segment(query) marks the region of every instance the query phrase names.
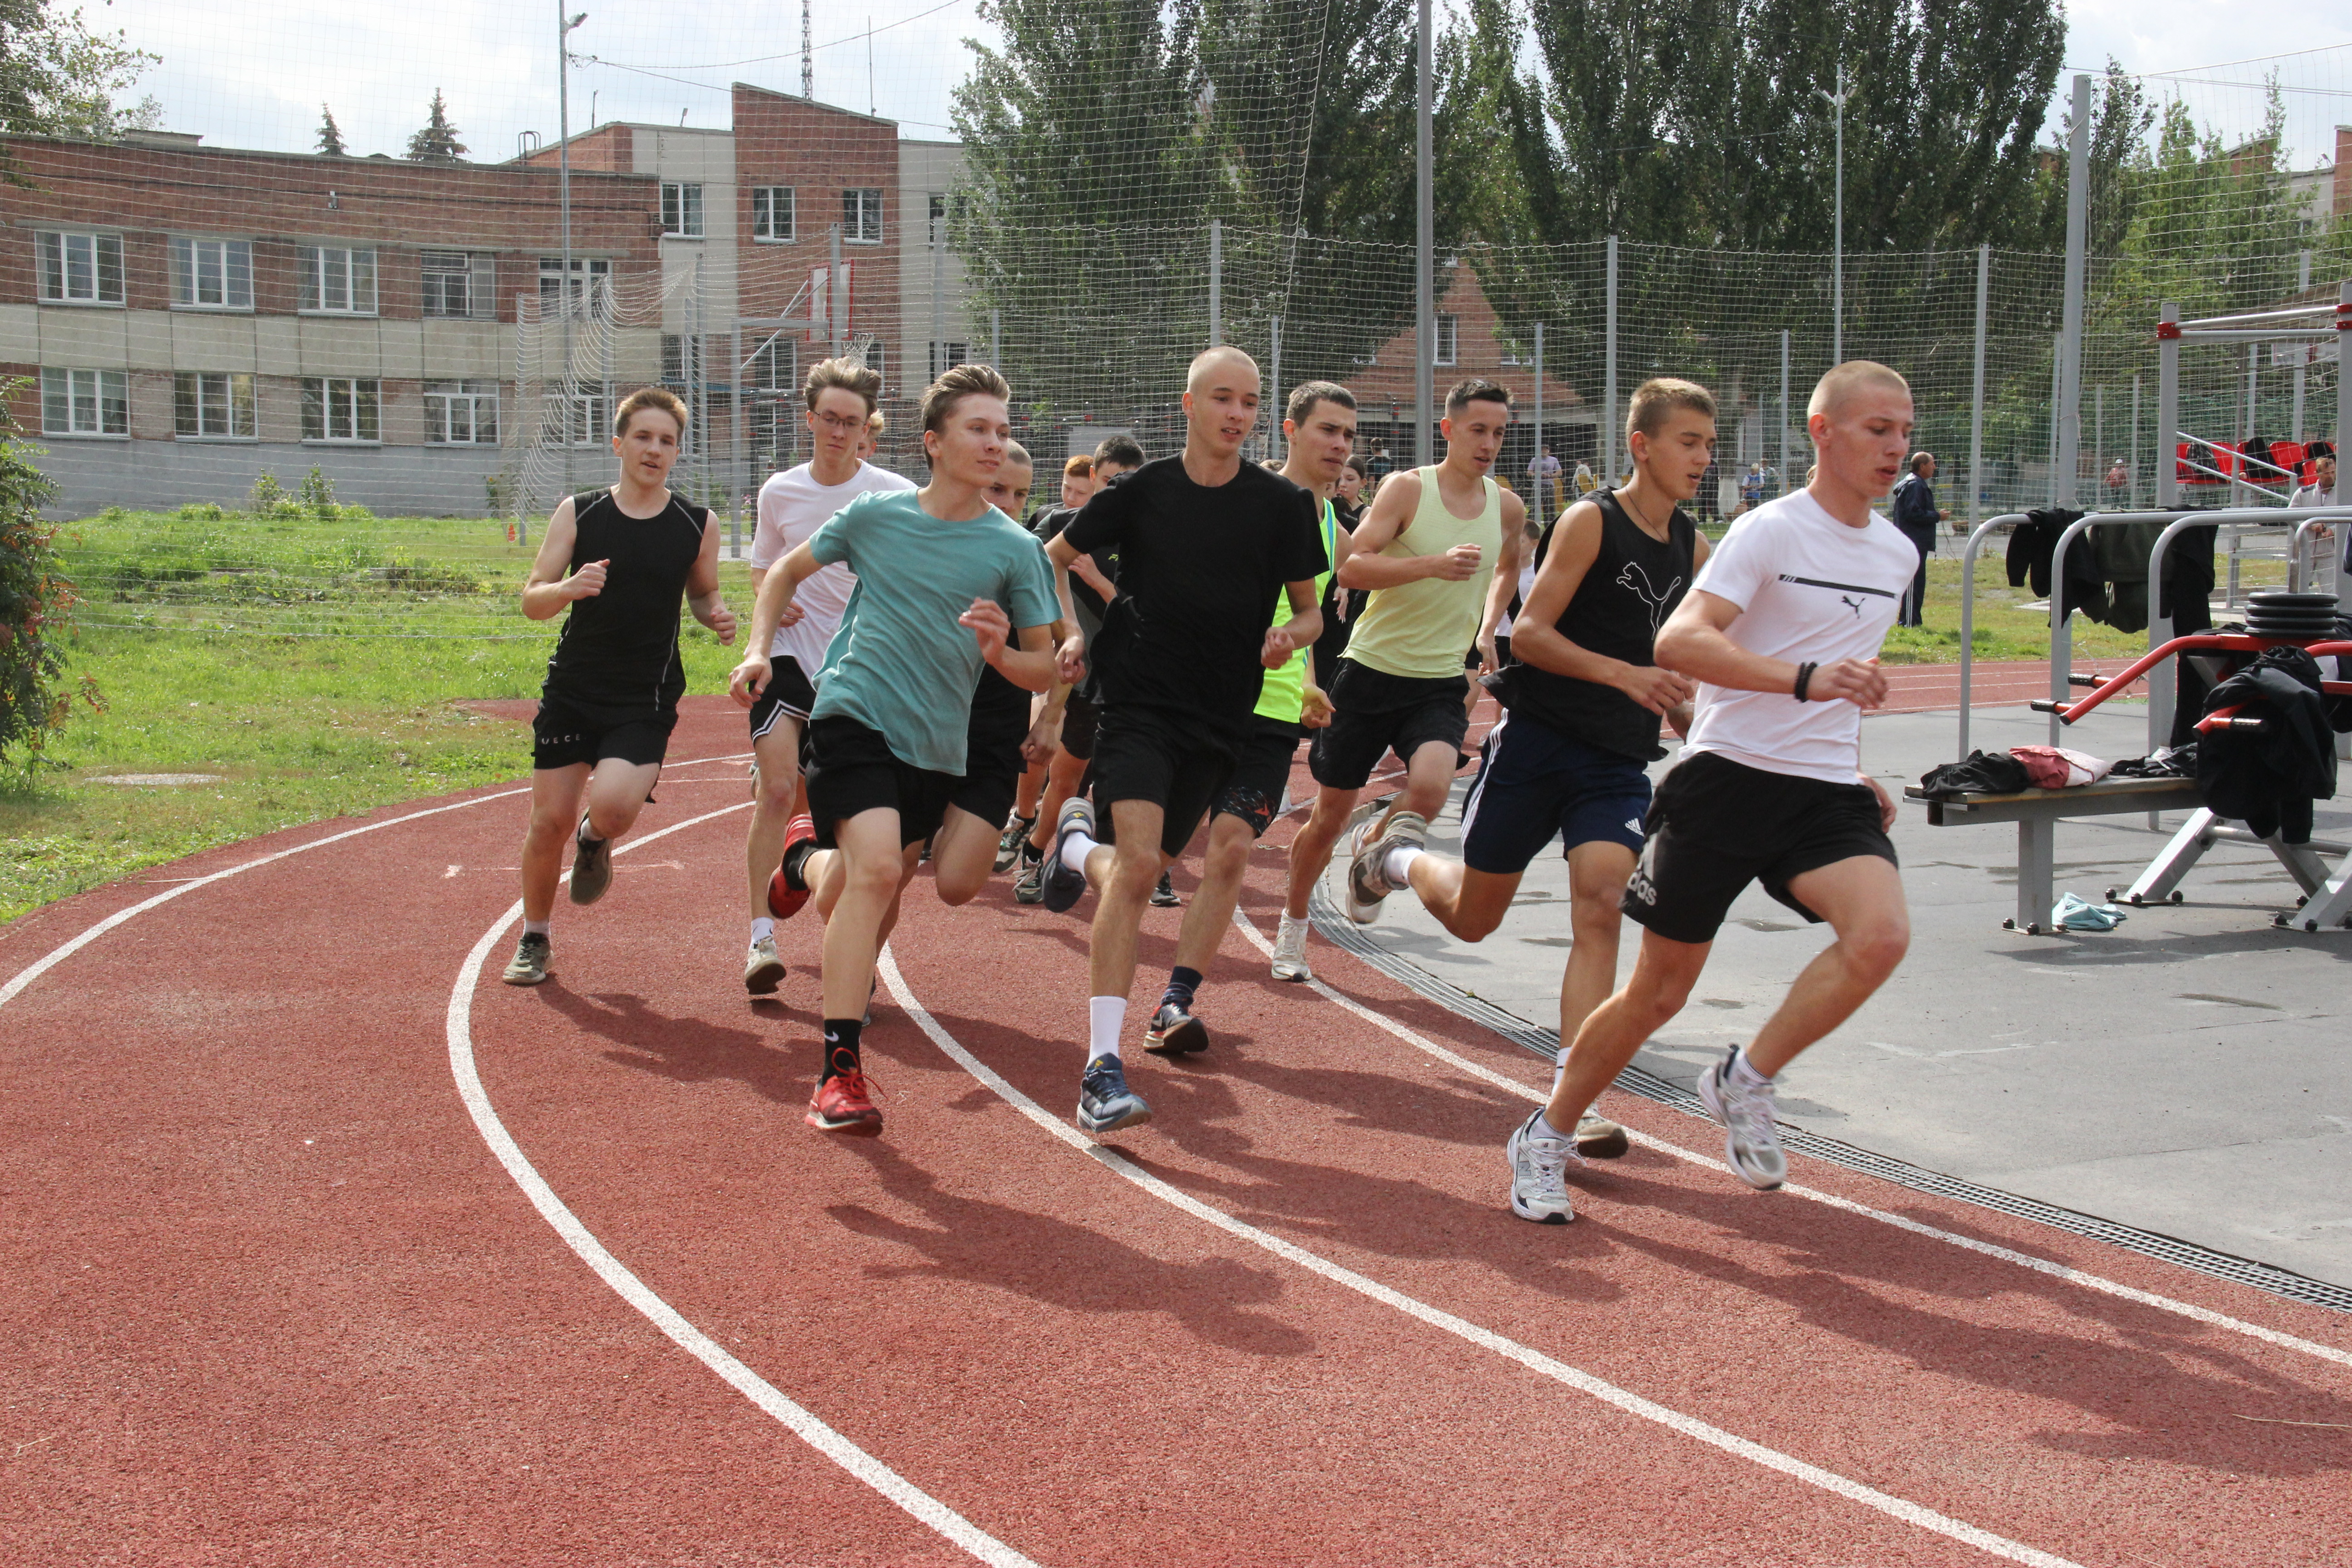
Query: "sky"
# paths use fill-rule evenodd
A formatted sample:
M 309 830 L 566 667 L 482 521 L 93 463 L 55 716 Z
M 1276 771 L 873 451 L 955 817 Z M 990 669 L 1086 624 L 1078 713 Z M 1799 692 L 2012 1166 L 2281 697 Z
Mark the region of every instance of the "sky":
M 475 159 L 511 157 L 522 132 L 556 135 L 555 5 L 321 5 L 310 0 L 84 0 L 88 21 L 163 58 L 131 93 L 151 92 L 162 102 L 166 129 L 202 132 L 210 144 L 310 151 L 326 103 L 354 153 L 400 153 L 439 89 Z M 2269 0 L 2259 7 L 2224 8 L 2208 0 L 2075 0 L 2069 7 L 2068 66 L 2097 70 L 2111 57 L 2136 72 L 2194 72 L 2198 81 L 2151 80 L 2152 89 L 2179 90 L 2205 121 L 2239 132 L 2260 115 L 2263 73 L 2276 71 L 2287 101 L 2292 164 L 2306 169 L 2332 155 L 2334 124 L 2352 121 L 2352 47 L 2289 54 L 2352 44 L 2352 7 L 2338 0 Z M 597 119 L 723 127 L 730 79 L 799 91 L 801 7 L 785 0 L 563 0 L 588 18 L 572 35 L 572 119 L 575 131 Z M 988 37 L 974 0 L 876 0 L 865 6 L 814 0 L 814 86 L 818 100 L 899 120 L 905 136 L 948 139 L 950 92 L 969 67 L 963 39 Z M 2231 16 L 2260 16 L 2260 29 L 2215 25 Z M 2263 50 L 2284 57 L 2225 68 Z

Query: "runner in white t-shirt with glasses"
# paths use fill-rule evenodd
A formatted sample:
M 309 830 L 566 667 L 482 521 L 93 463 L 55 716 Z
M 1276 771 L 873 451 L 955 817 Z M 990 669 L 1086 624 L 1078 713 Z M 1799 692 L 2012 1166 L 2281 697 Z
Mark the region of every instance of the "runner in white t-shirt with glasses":
M 1890 976 L 1908 948 L 1907 912 L 1891 840 L 1895 804 L 1859 766 L 1860 716 L 1887 695 L 1876 657 L 1917 562 L 1901 531 L 1871 510 L 1905 470 L 1915 416 L 1907 383 L 1888 366 L 1858 360 L 1832 368 L 1811 394 L 1807 426 L 1820 460 L 1809 488 L 1749 511 L 1727 533 L 1655 639 L 1655 662 L 1700 681 L 1686 749 L 1657 789 L 1622 910 L 1646 929 L 1633 976 L 1579 1028 L 1550 1104 L 1517 1128 L 1507 1142 L 1515 1214 L 1557 1224 L 1574 1217 L 1563 1178 L 1578 1119 L 1649 1037 L 1682 1010 L 1731 904 L 1752 880 L 1810 921 L 1829 922 L 1837 939 L 1805 967 L 1756 1037 L 1701 1075 L 1698 1095 L 1726 1127 L 1728 1163 L 1750 1185 L 1769 1191 L 1787 1176 L 1772 1105 L 1775 1078 L 1799 1053 L 1844 1022 Z

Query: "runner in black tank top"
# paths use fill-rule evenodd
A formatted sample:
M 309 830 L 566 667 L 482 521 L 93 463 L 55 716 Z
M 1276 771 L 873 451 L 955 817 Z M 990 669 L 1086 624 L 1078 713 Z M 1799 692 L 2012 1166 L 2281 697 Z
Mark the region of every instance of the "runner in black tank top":
M 577 840 L 571 894 L 575 904 L 593 903 L 610 883 L 612 841 L 631 827 L 657 779 L 686 681 L 678 646 L 680 601 L 723 642 L 732 642 L 736 620 L 719 595 L 716 533 L 708 510 L 670 494 L 665 485 L 685 432 L 687 412 L 675 395 L 653 387 L 630 395 L 619 409 L 613 443 L 622 470 L 616 486 L 568 498 L 551 516 L 521 596 L 524 614 L 536 621 L 567 615 L 550 663 L 535 722 L 531 817 L 521 856 L 525 930 L 503 977 L 510 984 L 535 984 L 545 979 L 551 955 L 549 924 L 567 835 Z
M 1573 942 L 1560 993 L 1561 1039 L 1568 1040 L 1614 984 L 1621 914 L 1617 903 L 1636 864 L 1651 792 L 1645 766 L 1658 756 L 1661 716 L 1685 724 L 1694 683 L 1654 665 L 1655 631 L 1688 591 L 1707 546 L 1681 504 L 1694 498 L 1714 452 L 1714 404 L 1705 390 L 1685 381 L 1650 381 L 1634 394 L 1627 426 L 1635 478 L 1622 491 L 1591 494 L 1572 506 L 1540 541 L 1534 585 L 1513 626 L 1511 664 L 1493 682 L 1506 714 L 1485 739 L 1482 767 L 1465 804 L 1461 859 L 1423 853 L 1387 871 L 1408 881 L 1427 909 L 1459 939 L 1476 942 L 1498 927 L 1531 861 L 1557 837 L 1570 868 Z M 1548 1177 L 1540 1197 L 1522 1203 L 1515 1175 L 1514 1210 L 1528 1219 L 1567 1218 L 1570 1211 L 1558 1178 L 1570 1148 L 1587 1157 L 1621 1155 L 1629 1142 L 1622 1129 L 1580 1107 L 1572 1129 L 1541 1130 Z M 1517 1167 L 1527 1129 L 1511 1144 Z

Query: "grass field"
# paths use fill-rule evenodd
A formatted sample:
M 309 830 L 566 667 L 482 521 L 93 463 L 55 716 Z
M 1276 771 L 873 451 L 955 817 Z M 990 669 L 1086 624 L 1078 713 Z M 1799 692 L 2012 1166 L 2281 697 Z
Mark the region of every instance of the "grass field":
M 528 731 L 457 708 L 461 700 L 534 697 L 560 622 L 527 622 L 515 602 L 530 557 L 498 521 L 301 515 L 254 519 L 193 507 L 176 514 L 110 513 L 68 526 L 68 562 L 86 598 L 73 668 L 97 679 L 109 710 L 75 717 L 32 782 L 10 774 L 0 790 L 0 921 L 49 900 L 205 847 L 394 802 L 522 776 L 528 770 Z M 1990 562 L 1979 563 L 1976 656 L 1990 659 L 2038 659 L 2047 653 L 2044 620 Z M 1958 563 L 1933 563 L 1927 626 L 1889 637 L 1889 662 L 1948 662 L 1958 659 Z M 689 621 L 684 644 L 690 692 L 719 692 L 738 655 Z M 2076 647 L 2085 658 L 2134 653 L 2143 639 L 2078 623 Z M 214 773 L 219 784 L 180 787 L 113 786 L 94 780 L 131 773 Z M 730 605 L 748 611 L 748 576 L 732 563 L 721 569 Z

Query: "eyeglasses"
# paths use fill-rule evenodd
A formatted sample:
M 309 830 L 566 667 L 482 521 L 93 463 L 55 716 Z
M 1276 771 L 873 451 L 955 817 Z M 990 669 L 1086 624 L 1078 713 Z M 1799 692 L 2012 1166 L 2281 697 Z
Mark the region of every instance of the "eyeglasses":
M 867 422 L 865 418 L 838 416 L 819 413 L 814 416 L 816 422 L 837 433 L 846 433 L 864 429 Z

